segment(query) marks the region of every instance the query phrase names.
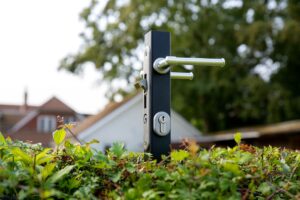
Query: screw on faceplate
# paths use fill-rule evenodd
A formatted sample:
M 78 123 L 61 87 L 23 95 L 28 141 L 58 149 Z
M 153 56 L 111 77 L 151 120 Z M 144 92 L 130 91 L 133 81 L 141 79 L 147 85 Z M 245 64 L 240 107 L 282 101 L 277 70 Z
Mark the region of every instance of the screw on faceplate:
M 138 81 L 135 83 L 135 88 L 137 89 L 142 88 L 145 92 L 147 89 L 147 81 L 144 79 L 142 79 Z

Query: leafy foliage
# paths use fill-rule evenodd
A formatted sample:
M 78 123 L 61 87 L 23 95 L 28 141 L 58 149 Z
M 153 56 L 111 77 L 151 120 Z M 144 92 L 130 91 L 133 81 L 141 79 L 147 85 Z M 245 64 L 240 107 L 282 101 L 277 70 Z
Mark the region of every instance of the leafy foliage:
M 170 156 L 158 163 L 147 154 L 129 152 L 125 150 L 122 144 L 114 144 L 105 154 L 91 149 L 90 144 L 82 145 L 73 144 L 65 140 L 63 147 L 57 152 L 52 149 L 42 147 L 38 144 L 28 144 L 21 142 L 13 142 L 9 139 L 1 139 L 0 150 L 0 199 L 7 199 L 128 199 L 273 199 L 288 199 L 299 198 L 300 192 L 300 155 L 298 151 L 269 147 L 259 148 L 242 144 L 233 148 L 219 148 L 203 149 L 195 148 L 195 144 L 191 143 L 192 147 L 187 146 L 186 150 L 173 150 Z
M 195 78 L 192 82 L 182 81 L 172 81 L 172 103 L 175 109 L 181 113 L 195 125 L 205 131 L 213 131 L 248 125 L 270 123 L 299 118 L 300 114 L 300 91 L 299 76 L 300 62 L 299 58 L 300 50 L 300 8 L 298 0 L 259 0 L 253 1 L 239 0 L 235 1 L 227 0 L 178 0 L 158 1 L 136 0 L 123 1 L 119 0 L 111 0 L 106 4 L 98 0 L 91 0 L 91 4 L 83 10 L 80 16 L 86 27 L 82 34 L 84 44 L 77 54 L 66 56 L 61 63 L 61 67 L 72 72 L 80 72 L 86 63 L 94 65 L 111 88 L 107 90 L 107 95 L 112 98 L 117 95 L 124 95 L 133 91 L 133 84 L 141 69 L 141 62 L 144 49 L 143 42 L 144 34 L 150 30 L 163 30 L 171 32 L 172 38 L 172 55 L 186 57 L 225 57 L 227 65 L 222 69 L 203 67 L 194 69 Z M 174 71 L 184 71 L 187 69 L 175 67 Z
M 54 142 L 57 144 L 55 145 L 60 145 L 63 141 L 65 139 L 66 133 L 65 129 L 63 128 L 56 130 L 53 132 L 53 136 Z

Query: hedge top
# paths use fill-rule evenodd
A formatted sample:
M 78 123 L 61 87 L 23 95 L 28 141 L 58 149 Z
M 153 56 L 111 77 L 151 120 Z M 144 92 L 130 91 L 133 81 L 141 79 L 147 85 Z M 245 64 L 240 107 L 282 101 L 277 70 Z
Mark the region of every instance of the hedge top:
M 203 149 L 192 142 L 187 143 L 184 150 L 174 150 L 169 157 L 166 157 L 159 163 L 152 159 L 150 154 L 127 152 L 122 144 L 116 143 L 105 154 L 91 149 L 90 144 L 78 145 L 66 141 L 56 148 L 44 148 L 38 144 L 29 144 L 18 141 L 13 142 L 9 138 L 5 139 L 0 133 L 0 198 L 21 199 L 144 199 L 295 199 L 300 197 L 300 171 L 299 167 L 300 155 L 298 151 L 270 147 L 258 148 L 240 143 L 240 135 L 235 138 L 239 144 L 233 148 L 219 148 Z

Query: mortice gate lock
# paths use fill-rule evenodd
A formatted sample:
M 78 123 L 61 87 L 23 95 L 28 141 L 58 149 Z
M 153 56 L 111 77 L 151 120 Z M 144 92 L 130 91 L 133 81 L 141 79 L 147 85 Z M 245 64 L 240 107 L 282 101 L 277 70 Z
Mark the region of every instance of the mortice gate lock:
M 145 35 L 145 48 L 143 64 L 143 70 L 141 73 L 141 79 L 138 85 L 143 88 L 144 92 L 143 99 L 143 107 L 144 113 L 143 117 L 144 129 L 144 151 L 151 153 L 154 159 L 161 160 L 161 155 L 169 155 L 171 142 L 171 125 L 170 102 L 170 79 L 178 79 L 193 80 L 193 72 L 184 73 L 182 72 L 171 72 L 172 65 L 185 65 L 208 66 L 224 67 L 226 61 L 222 58 L 218 59 L 202 58 L 187 58 L 170 56 L 171 47 L 170 42 L 170 32 L 150 31 Z

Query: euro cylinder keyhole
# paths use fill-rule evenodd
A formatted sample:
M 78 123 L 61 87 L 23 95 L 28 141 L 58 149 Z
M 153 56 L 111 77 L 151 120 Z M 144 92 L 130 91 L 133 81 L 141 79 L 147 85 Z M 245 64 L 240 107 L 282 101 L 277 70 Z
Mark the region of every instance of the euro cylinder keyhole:
M 169 134 L 171 126 L 170 123 L 170 116 L 165 112 L 159 112 L 155 114 L 153 122 L 153 126 L 154 132 L 161 136 L 165 136 L 165 135 Z

